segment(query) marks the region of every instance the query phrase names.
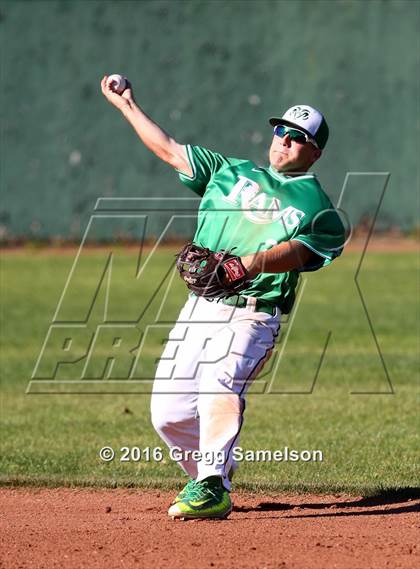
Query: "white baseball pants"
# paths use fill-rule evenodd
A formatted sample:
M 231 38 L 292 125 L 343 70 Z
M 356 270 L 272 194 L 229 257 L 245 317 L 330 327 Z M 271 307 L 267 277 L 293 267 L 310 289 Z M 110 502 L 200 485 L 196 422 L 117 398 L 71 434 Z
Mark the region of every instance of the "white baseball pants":
M 237 445 L 245 407 L 245 395 L 250 384 L 270 357 L 279 328 L 279 310 L 274 316 L 261 312 L 255 312 L 255 299 L 250 299 L 246 308 L 240 308 L 194 296 L 190 296 L 180 313 L 176 324 L 169 334 L 169 338 L 158 365 L 154 382 L 151 403 L 152 424 L 170 449 L 176 450 L 178 463 L 191 478 L 201 480 L 212 475 L 222 476 L 226 489 L 230 490 L 229 470 L 237 468 L 231 456 L 233 448 Z

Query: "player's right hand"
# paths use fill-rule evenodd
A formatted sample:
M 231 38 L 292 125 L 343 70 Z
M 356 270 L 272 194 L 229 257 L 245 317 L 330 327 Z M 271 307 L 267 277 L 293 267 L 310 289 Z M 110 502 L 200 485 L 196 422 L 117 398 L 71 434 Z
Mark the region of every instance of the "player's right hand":
M 120 109 L 127 104 L 127 102 L 133 101 L 132 90 L 130 82 L 127 79 L 127 85 L 121 95 L 118 94 L 111 89 L 108 84 L 108 76 L 105 75 L 101 81 L 101 89 L 103 94 L 111 104 L 113 104 L 116 108 Z

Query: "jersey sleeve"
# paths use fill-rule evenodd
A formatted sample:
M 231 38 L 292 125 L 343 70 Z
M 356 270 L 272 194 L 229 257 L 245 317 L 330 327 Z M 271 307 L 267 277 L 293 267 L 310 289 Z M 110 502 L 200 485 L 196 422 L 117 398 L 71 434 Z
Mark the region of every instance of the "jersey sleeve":
M 315 261 L 299 269 L 300 272 L 317 270 L 329 264 L 342 253 L 346 238 L 345 229 L 341 220 L 337 212 L 333 207 L 319 212 L 309 221 L 293 239 L 301 242 L 318 256 Z
M 232 160 L 220 154 L 199 146 L 186 145 L 187 154 L 193 175 L 189 176 L 179 171 L 178 172 L 180 181 L 199 195 L 203 196 L 206 188 L 212 177 L 222 168 L 231 163 Z

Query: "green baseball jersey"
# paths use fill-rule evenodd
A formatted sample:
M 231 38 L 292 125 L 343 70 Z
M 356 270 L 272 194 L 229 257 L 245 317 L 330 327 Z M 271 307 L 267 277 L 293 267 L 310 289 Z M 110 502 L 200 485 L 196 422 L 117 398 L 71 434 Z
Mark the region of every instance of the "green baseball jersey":
M 198 224 L 194 239 L 195 243 L 215 251 L 225 249 L 242 256 L 265 250 L 285 241 L 296 240 L 300 241 L 318 256 L 315 263 L 286 273 L 260 273 L 241 294 L 260 298 L 280 307 L 283 313 L 289 312 L 295 299 L 295 290 L 300 272 L 315 270 L 327 265 L 342 252 L 345 239 L 344 227 L 336 210 L 320 185 L 314 174 L 291 176 L 278 172 L 271 167 L 263 168 L 248 160 L 226 157 L 202 147 L 186 145 L 193 176 L 179 172 L 180 180 L 201 197 L 198 215 Z

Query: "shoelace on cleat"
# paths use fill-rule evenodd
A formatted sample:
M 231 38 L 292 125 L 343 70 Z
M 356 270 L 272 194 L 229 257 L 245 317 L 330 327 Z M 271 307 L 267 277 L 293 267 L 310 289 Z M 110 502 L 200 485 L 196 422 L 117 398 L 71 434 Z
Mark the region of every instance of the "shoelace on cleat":
M 194 501 L 199 500 L 209 493 L 216 498 L 216 494 L 209 487 L 207 481 L 201 482 L 196 482 L 192 488 L 188 492 L 184 499 L 190 500 Z
M 179 494 L 181 494 L 184 496 L 188 494 L 192 489 L 195 486 L 196 482 L 194 479 L 190 479 L 185 486 L 181 491 Z

